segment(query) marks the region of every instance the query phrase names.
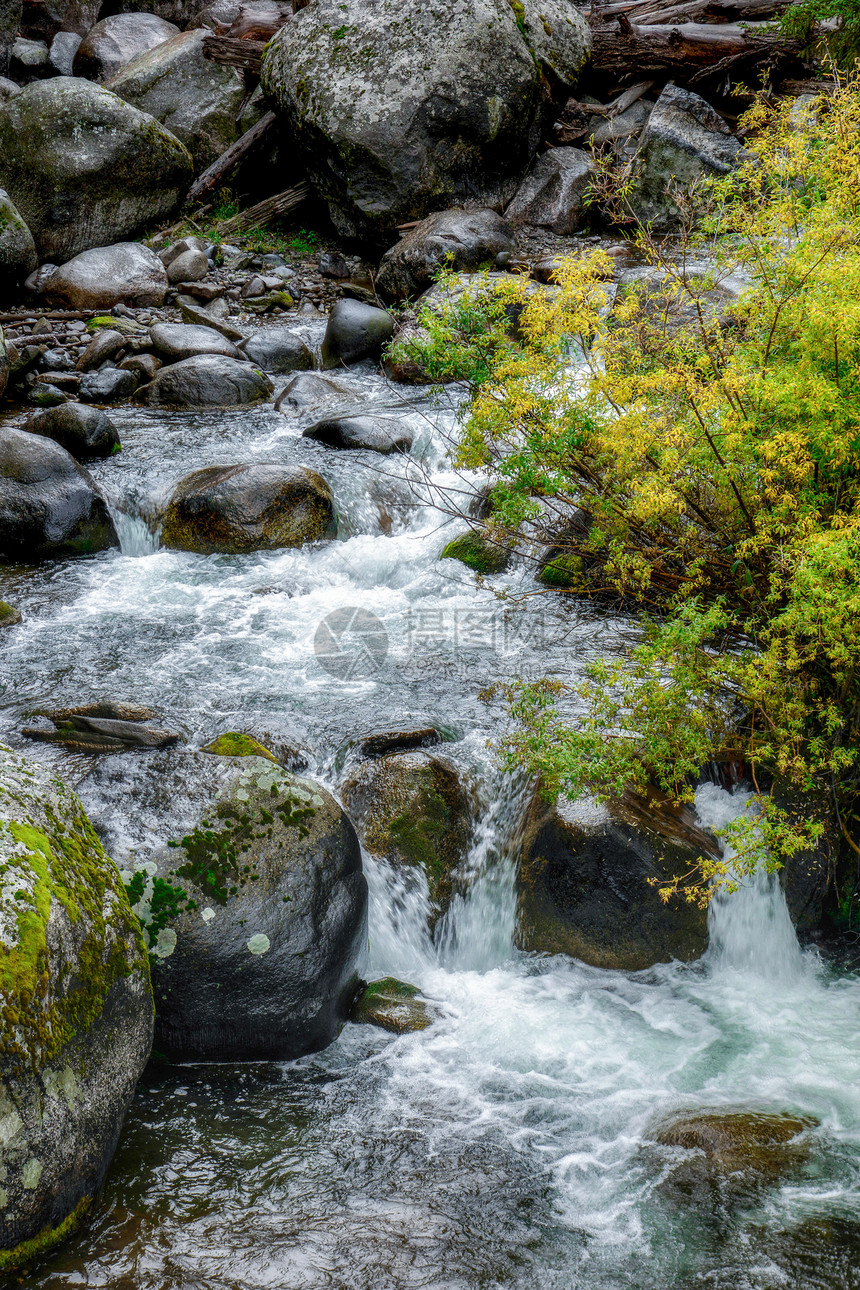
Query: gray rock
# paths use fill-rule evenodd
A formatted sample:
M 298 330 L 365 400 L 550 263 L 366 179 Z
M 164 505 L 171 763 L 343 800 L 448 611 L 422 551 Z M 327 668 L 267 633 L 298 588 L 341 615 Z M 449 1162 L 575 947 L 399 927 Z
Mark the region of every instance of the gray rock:
M 110 327 L 103 330 L 99 330 L 80 356 L 76 364 L 76 370 L 83 372 L 100 367 L 103 363 L 112 358 L 129 343 L 128 337 L 121 332 Z
M 304 341 L 294 333 L 286 329 L 274 329 L 256 332 L 243 343 L 242 348 L 248 359 L 266 372 L 274 374 L 281 374 L 313 368 L 313 355 Z
M 5 79 L 9 66 L 11 50 L 20 24 L 22 13 L 22 0 L 0 0 L 0 75 Z
M 93 403 L 109 403 L 130 398 L 140 385 L 140 378 L 132 371 L 115 367 L 105 367 L 97 371 L 88 372 L 82 377 L 79 390 L 80 398 Z
M 262 87 L 282 110 L 315 186 L 328 203 L 335 226 L 341 234 L 389 237 L 397 224 L 467 200 L 493 205 L 510 199 L 534 155 L 543 125 L 546 100 L 542 60 L 557 67 L 564 78 L 571 79 L 591 48 L 588 27 L 574 5 L 561 0 L 528 0 L 523 7 L 504 0 L 440 0 L 431 6 L 421 0 L 317 0 L 294 16 L 271 41 L 263 58 Z M 546 8 L 553 16 L 548 35 L 539 14 Z M 537 54 L 530 48 L 524 31 L 531 31 Z M 524 12 L 523 31 L 517 22 L 517 10 Z
M 162 365 L 162 361 L 152 354 L 145 353 L 131 355 L 120 362 L 119 366 L 122 370 L 133 372 L 139 379 L 140 384 L 151 382 Z
M 197 304 L 191 304 L 180 298 L 179 305 L 181 314 L 185 322 L 191 325 L 201 326 L 212 329 L 231 340 L 240 342 L 244 337 L 242 331 L 227 321 L 218 317 L 207 309 Z
M 340 449 L 365 449 L 384 454 L 410 451 L 413 439 L 412 431 L 394 418 L 381 416 L 359 415 L 345 415 L 321 420 L 303 432 L 303 437 Z
M 382 256 L 377 282 L 378 289 L 386 296 L 396 298 L 416 295 L 428 288 L 443 264 L 457 271 L 471 272 L 483 267 L 491 267 L 498 253 L 514 249 L 513 230 L 504 218 L 491 209 L 467 210 L 454 209 L 430 214 Z
M 49 64 L 57 75 L 70 76 L 74 74 L 73 70 L 74 58 L 81 43 L 82 37 L 73 31 L 61 31 L 56 33 L 50 46 L 49 55 Z
M 58 28 L 74 32 L 83 37 L 98 20 L 104 0 L 43 0 L 38 8 L 43 9 L 52 29 Z
M 578 8 L 568 0 L 524 0 L 521 6 L 523 37 L 533 57 L 538 61 L 549 80 L 569 90 L 576 85 L 579 75 L 591 51 L 591 40 L 587 22 Z
M 32 388 L 27 396 L 27 402 L 37 407 L 50 408 L 65 403 L 69 397 L 67 393 L 54 384 L 45 381 L 41 381 Z
M 724 121 L 705 100 L 689 91 L 669 83 L 660 95 L 641 137 L 639 162 L 629 196 L 629 202 L 639 220 L 657 232 L 667 232 L 678 226 L 680 212 L 670 193 L 673 185 L 687 194 L 704 176 L 726 174 L 741 162 L 744 150 Z
M 226 356 L 210 354 L 200 354 L 160 369 L 151 383 L 140 391 L 141 398 L 147 403 L 181 407 L 234 406 L 257 403 L 268 398 L 272 392 L 272 386 L 266 377 L 250 364 Z
M 129 63 L 140 55 L 160 45 L 179 34 L 176 26 L 151 13 L 115 13 L 96 23 L 87 33 L 80 45 L 74 59 L 74 75 L 99 82 L 107 82 Z
M 354 393 L 350 388 L 316 372 L 301 372 L 288 382 L 274 404 L 277 411 L 283 408 L 298 411 L 312 410 L 333 403 L 343 403 L 346 398 L 354 397 Z
M 168 363 L 173 363 L 200 355 L 219 355 L 241 360 L 242 355 L 233 343 L 211 328 L 191 325 L 170 323 L 158 323 L 152 327 L 150 333 L 152 346 Z
M 610 145 L 620 145 L 638 136 L 646 124 L 654 105 L 652 100 L 640 99 L 627 110 L 613 117 L 593 117 L 591 123 L 593 127 L 589 140 L 593 147 L 601 148 Z
M 84 251 L 57 269 L 46 282 L 43 293 L 49 302 L 75 309 L 109 309 L 120 303 L 139 306 L 163 305 L 168 283 L 165 271 L 159 259 L 149 248 L 135 242 L 124 242 Z
M 3 1125 L 3 1206 L 0 1212 L 0 1259 L 5 1270 L 26 1262 L 59 1240 L 80 1219 L 102 1183 L 137 1084 L 150 1053 L 153 1030 L 153 1004 L 144 944 L 119 874 L 102 847 L 76 796 L 51 771 L 0 746 L 0 856 L 4 877 L 0 902 L 4 932 L 0 994 L 0 1050 L 2 1057 L 0 1109 Z
M 201 251 L 205 254 L 207 245 L 205 239 L 195 236 L 189 236 L 171 244 L 159 252 L 159 256 L 166 269 L 176 259 L 188 251 L 194 250 Z
M 201 47 L 208 30 L 201 28 L 179 34 L 131 61 L 110 82 L 109 87 L 122 98 L 157 119 L 189 148 L 198 171 L 205 169 L 224 152 L 237 137 L 236 118 L 245 96 L 245 88 L 239 71 L 205 58 Z
M 48 63 L 48 47 L 43 41 L 26 39 L 18 36 L 13 43 L 11 53 L 11 63 L 18 66 L 13 70 L 32 73 L 46 67 Z
M 4 102 L 20 93 L 22 87 L 15 82 L 4 76 L 0 76 L 0 103 Z M 2 52 L 2 45 L 0 45 L 0 52 Z
M 523 183 L 505 213 L 512 225 L 530 225 L 548 228 L 558 234 L 571 234 L 581 226 L 584 214 L 584 201 L 594 167 L 588 154 L 579 149 L 571 147 L 560 147 L 547 151 L 540 157 L 531 173 Z
M 0 188 L 0 284 L 7 289 L 20 283 L 38 268 L 38 259 L 31 232 L 7 193 Z
M 20 94 L 0 106 L 0 183 L 7 191 L 32 232 L 41 260 L 64 261 L 91 247 L 99 247 L 132 237 L 147 224 L 170 215 L 187 190 L 193 174 L 191 157 L 183 145 L 153 119 L 92 82 L 72 77 L 59 77 L 30 84 Z
M 334 511 L 331 493 L 324 479 L 313 470 L 258 463 L 249 465 L 204 468 L 185 477 L 177 486 L 169 502 L 162 527 L 162 544 L 166 547 L 203 554 L 220 553 L 231 554 L 296 547 L 334 534 Z
M 43 437 L 11 429 L 0 432 L 0 558 L 27 562 L 55 557 L 87 554 L 120 545 L 105 502 L 91 477 L 65 449 Z
M 175 916 L 153 937 L 153 982 L 157 1003 L 156 1046 L 169 1057 L 187 1060 L 292 1059 L 327 1046 L 338 1035 L 358 986 L 356 963 L 366 935 L 367 891 L 355 829 L 330 793 L 315 782 L 297 777 L 267 758 L 214 758 L 206 767 L 207 782 L 218 789 L 204 816 L 175 847 L 157 859 L 160 878 L 183 893 Z
M 201 250 L 189 249 L 171 261 L 166 268 L 169 282 L 173 284 L 184 282 L 199 282 L 206 278 L 209 272 L 209 263 L 207 257 Z
M 78 461 L 90 458 L 108 457 L 120 449 L 121 445 L 116 428 L 105 413 L 92 407 L 70 402 L 59 407 L 45 411 L 30 418 L 24 427 L 27 433 L 46 436 L 59 444 Z
M 337 301 L 330 313 L 322 346 L 322 369 L 331 369 L 369 359 L 379 359 L 383 345 L 393 336 L 394 324 L 392 316 L 385 310 L 349 299 L 342 299 Z
M 350 268 L 343 256 L 338 252 L 325 251 L 321 254 L 318 263 L 318 270 L 321 276 L 339 280 L 348 279 L 351 275 Z

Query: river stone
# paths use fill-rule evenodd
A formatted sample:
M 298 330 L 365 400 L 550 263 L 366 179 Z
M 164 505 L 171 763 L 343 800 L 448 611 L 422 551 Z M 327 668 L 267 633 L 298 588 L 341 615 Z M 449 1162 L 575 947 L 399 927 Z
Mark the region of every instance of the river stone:
M 369 415 L 343 415 L 318 421 L 303 432 L 302 436 L 338 449 L 355 450 L 364 449 L 384 454 L 399 452 L 404 453 L 411 449 L 413 441 L 412 431 L 395 418 Z
M 153 1011 L 147 959 L 139 922 L 132 913 L 118 872 L 105 853 L 76 796 L 51 771 L 0 746 L 0 928 L 0 1053 L 0 1123 L 3 1127 L 2 1207 L 0 1211 L 0 1270 L 19 1266 L 66 1235 L 85 1213 L 106 1175 L 129 1104 L 152 1047 Z
M 22 87 L 17 84 L 8 78 L 0 75 L 0 103 L 4 102 L 21 92 Z
M 288 409 L 298 411 L 313 410 L 332 403 L 342 403 L 346 399 L 354 397 L 355 392 L 350 388 L 316 372 L 299 372 L 284 388 L 275 403 L 276 410 Z
M 105 502 L 88 472 L 61 446 L 43 437 L 12 429 L 0 431 L 0 558 L 27 562 L 60 556 L 83 555 L 120 545 Z
M 109 83 L 110 89 L 128 102 L 151 115 L 173 133 L 191 151 L 197 171 L 203 171 L 224 152 L 237 137 L 236 119 L 246 94 L 241 74 L 235 69 L 204 58 L 202 41 L 209 34 L 204 27 L 180 33 L 133 59 Z
M 485 532 L 471 530 L 446 544 L 440 555 L 440 559 L 456 559 L 478 574 L 495 574 L 504 570 L 510 562 L 512 551 L 510 545 L 500 541 L 493 541 Z
M 657 101 L 640 139 L 638 165 L 629 194 L 629 202 L 638 220 L 658 233 L 670 231 L 678 225 L 680 212 L 668 189 L 674 186 L 687 194 L 702 177 L 726 174 L 740 163 L 744 154 L 742 147 L 725 122 L 705 100 L 691 91 L 670 84 L 665 87 Z
M 0 628 L 5 628 L 17 625 L 22 622 L 22 614 L 18 609 L 4 601 L 0 601 Z
M 96 23 L 87 33 L 77 51 L 73 65 L 74 75 L 98 82 L 107 82 L 129 63 L 140 55 L 162 44 L 178 34 L 178 28 L 152 13 L 114 13 Z
M 74 74 L 73 67 L 75 55 L 81 43 L 82 37 L 76 33 L 69 31 L 60 31 L 54 36 L 49 49 L 49 65 L 57 75 L 70 76 Z
M 167 268 L 168 278 L 171 284 L 180 284 L 186 282 L 190 284 L 201 282 L 207 277 L 210 268 L 208 259 L 202 251 L 195 249 L 190 249 L 169 263 Z
M 405 234 L 399 243 L 388 250 L 382 258 L 376 285 L 385 296 L 397 299 L 418 294 L 429 287 L 443 265 L 456 271 L 471 272 L 483 267 L 492 267 L 498 253 L 512 250 L 514 245 L 513 231 L 509 223 L 491 209 L 466 210 L 455 209 L 433 213 Z
M 123 242 L 82 252 L 56 270 L 47 281 L 43 293 L 49 303 L 74 309 L 108 309 L 120 303 L 135 306 L 158 306 L 163 304 L 167 288 L 167 278 L 160 260 L 150 249 L 137 242 Z
M 253 551 L 297 547 L 332 534 L 334 523 L 334 510 L 330 489 L 320 474 L 305 468 L 256 463 L 247 465 L 215 466 L 193 472 L 178 483 L 167 506 L 162 529 L 162 546 L 204 554 L 219 553 L 235 554 Z
M 169 364 L 200 355 L 219 355 L 241 360 L 242 355 L 233 343 L 212 329 L 200 326 L 171 323 L 157 323 L 151 329 L 150 334 L 153 347 Z
M 418 988 L 392 977 L 386 977 L 364 985 L 352 1006 L 349 1019 L 358 1024 L 371 1024 L 398 1035 L 422 1031 L 432 1024 L 433 1018 Z
M 129 398 L 136 392 L 140 383 L 139 377 L 135 372 L 117 367 L 105 367 L 97 371 L 92 371 L 84 374 L 80 381 L 79 394 L 81 399 L 91 403 L 110 403 Z
M 373 0 L 317 0 L 297 13 L 271 40 L 263 57 L 262 88 L 283 112 L 314 185 L 326 201 L 338 232 L 346 236 L 369 235 L 389 241 L 397 225 L 465 200 L 490 206 L 509 200 L 529 166 L 540 139 L 547 101 L 541 59 L 545 54 L 571 80 L 585 59 L 591 43 L 587 25 L 574 6 L 562 0 L 529 0 L 517 5 L 501 0 Z M 524 31 L 531 30 L 542 53 L 534 55 Z M 547 7 L 560 21 L 544 24 L 539 15 Z
M 272 391 L 271 383 L 261 372 L 250 364 L 223 355 L 207 353 L 198 355 L 161 368 L 151 383 L 140 390 L 140 397 L 149 404 L 184 407 L 233 406 L 253 404 L 268 398 Z
M 27 433 L 45 436 L 59 444 L 77 460 L 108 457 L 121 449 L 120 440 L 114 425 L 103 411 L 77 403 L 69 403 L 44 411 L 30 418 L 24 427 Z
M 323 340 L 321 355 L 323 369 L 328 370 L 344 365 L 356 363 L 365 359 L 376 359 L 381 355 L 382 347 L 393 336 L 394 320 L 386 310 L 351 299 L 345 298 L 337 301 L 330 312 Z
M 247 358 L 267 373 L 280 374 L 307 370 L 313 368 L 313 354 L 304 341 L 295 333 L 283 328 L 277 329 L 273 329 L 256 332 L 243 343 L 242 347 Z
M 20 94 L 0 106 L 0 183 L 8 192 L 31 231 L 41 260 L 59 264 L 92 247 L 101 247 L 135 236 L 144 226 L 169 216 L 185 195 L 193 177 L 192 159 L 186 148 L 166 129 L 104 88 L 76 77 L 58 77 L 28 85 Z
M 0 188 L 0 284 L 7 289 L 16 286 L 38 268 L 38 259 L 32 234 L 7 193 Z
M 590 156 L 578 148 L 560 147 L 546 151 L 538 160 L 533 170 L 523 183 L 505 213 L 512 225 L 529 225 L 543 227 L 562 235 L 574 233 L 580 226 L 585 214 L 584 200 L 587 193 L 594 164 Z
M 525 827 L 518 877 L 518 944 L 525 950 L 568 955 L 596 967 L 635 971 L 674 959 L 689 961 L 699 958 L 707 946 L 707 914 L 696 906 L 679 901 L 664 903 L 649 879 L 669 880 L 672 875 L 694 870 L 704 852 L 718 850 L 713 839 L 699 828 L 688 808 L 645 808 L 634 798 L 626 809 L 616 802 L 611 808 L 587 801 L 578 803 L 562 802 L 558 810 L 537 799 Z
M 175 914 L 149 925 L 157 1015 L 156 1047 L 167 1056 L 184 1060 L 293 1059 L 327 1046 L 338 1034 L 359 984 L 355 966 L 366 937 L 367 891 L 355 829 L 331 794 L 315 782 L 297 777 L 271 761 L 250 757 L 212 760 L 207 776 L 220 788 L 200 822 L 158 859 L 159 876 L 175 890 Z
M 458 871 L 465 860 L 472 840 L 472 811 L 468 793 L 453 765 L 428 752 L 414 751 L 370 759 L 352 770 L 342 787 L 342 800 L 367 849 L 397 868 L 420 869 L 426 876 L 435 921 L 447 908 L 453 896 L 461 889 Z

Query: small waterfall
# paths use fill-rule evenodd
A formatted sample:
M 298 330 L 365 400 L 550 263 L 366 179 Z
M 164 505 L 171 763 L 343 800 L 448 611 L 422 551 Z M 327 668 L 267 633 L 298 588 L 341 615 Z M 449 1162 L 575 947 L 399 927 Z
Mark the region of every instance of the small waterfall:
M 111 515 L 119 540 L 122 555 L 133 558 L 151 555 L 159 549 L 159 526 L 146 517 L 110 506 Z

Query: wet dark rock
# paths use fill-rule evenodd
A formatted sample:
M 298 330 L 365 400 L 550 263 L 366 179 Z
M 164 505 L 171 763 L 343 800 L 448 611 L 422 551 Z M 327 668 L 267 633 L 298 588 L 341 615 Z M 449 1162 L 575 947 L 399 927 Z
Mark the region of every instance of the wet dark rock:
M 73 65 L 74 75 L 98 82 L 107 82 L 129 63 L 140 55 L 162 44 L 178 34 L 178 28 L 152 13 L 140 12 L 114 14 L 99 21 L 87 32 L 76 53 Z
M 510 224 L 540 226 L 561 235 L 572 234 L 582 225 L 586 211 L 584 203 L 594 166 L 591 157 L 582 150 L 569 147 L 561 147 L 548 150 L 539 158 L 529 176 L 525 179 L 505 213 Z
M 434 1018 L 425 1001 L 421 998 L 419 989 L 392 977 L 386 977 L 364 985 L 351 1008 L 349 1019 L 358 1024 L 371 1024 L 398 1035 L 422 1031 L 431 1025 Z
M 22 622 L 22 617 L 21 613 L 18 609 L 4 601 L 0 601 L 0 629 L 14 626 Z
M 38 267 L 38 259 L 32 234 L 8 194 L 0 187 L 0 286 L 6 289 L 18 285 Z
M 22 5 L 21 0 L 3 0 L 0 4 L 0 75 L 5 81 L 9 66 L 11 51 L 20 24 L 22 13 Z
M 233 406 L 252 404 L 268 399 L 272 392 L 271 382 L 256 368 L 250 364 L 225 356 L 207 353 L 198 355 L 161 368 L 151 383 L 141 389 L 139 397 L 148 404 L 184 407 Z
M 316 372 L 302 372 L 289 381 L 274 404 L 276 410 L 288 409 L 298 411 L 314 410 L 328 403 L 342 403 L 344 399 L 354 397 L 354 390 Z
M 378 288 L 385 296 L 398 299 L 419 294 L 429 287 L 443 265 L 459 272 L 468 272 L 491 267 L 500 252 L 513 250 L 514 243 L 513 230 L 507 220 L 491 209 L 464 210 L 452 209 L 431 214 L 410 231 L 382 257 L 377 282 Z
M 0 399 L 5 393 L 12 368 L 12 364 L 6 346 L 5 339 L 2 327 L 0 327 Z
M 26 727 L 21 730 L 23 735 L 35 741 L 63 744 L 76 751 L 97 752 L 112 752 L 133 749 L 153 749 L 169 747 L 180 742 L 181 736 L 174 731 L 160 729 L 131 720 L 72 713 L 63 718 L 52 716 L 53 730 L 36 727 Z
M 357 743 L 354 750 L 357 757 L 363 760 L 384 756 L 393 753 L 409 751 L 435 746 L 443 741 L 441 733 L 434 727 L 425 727 L 416 730 L 400 731 L 386 731 L 366 736 Z
M 436 917 L 443 913 L 460 887 L 458 872 L 466 858 L 472 837 L 472 813 L 469 795 L 456 769 L 449 763 L 422 750 L 389 755 L 366 761 L 350 772 L 342 787 L 342 799 L 368 850 L 398 868 L 420 869 L 425 874 Z
M 170 215 L 189 187 L 193 174 L 191 155 L 179 141 L 152 118 L 93 82 L 75 77 L 58 77 L 30 84 L 20 94 L 0 105 L 0 180 L 29 227 L 42 261 L 62 262 L 90 248 L 104 246 L 135 236 L 144 226 Z
M 220 355 L 240 360 L 242 355 L 235 345 L 224 336 L 210 328 L 185 324 L 169 323 L 157 323 L 150 330 L 152 346 L 167 363 L 173 363 L 200 355 Z
M 129 722 L 141 723 L 157 719 L 160 715 L 156 710 L 145 706 L 103 699 L 84 704 L 60 708 L 38 708 L 29 710 L 27 716 L 44 716 L 56 725 L 70 721 L 77 717 L 87 717 Z
M 510 545 L 502 540 L 494 540 L 484 532 L 472 530 L 450 541 L 441 552 L 440 559 L 456 559 L 478 574 L 494 574 L 503 571 L 510 563 L 512 552 Z
M 207 779 L 220 789 L 196 826 L 157 859 L 160 879 L 178 893 L 167 917 L 149 925 L 157 1013 L 155 1046 L 170 1058 L 198 1060 L 292 1059 L 326 1046 L 337 1036 L 357 987 L 356 963 L 366 935 L 367 890 L 356 831 L 334 798 L 320 785 L 293 775 L 266 758 L 246 757 L 235 759 L 207 758 Z
M 694 872 L 703 853 L 719 853 L 717 841 L 698 827 L 689 808 L 675 808 L 655 795 L 648 803 L 634 797 L 606 808 L 594 803 L 567 803 L 557 811 L 538 798 L 533 807 L 525 829 L 518 878 L 518 944 L 524 949 L 549 953 L 563 953 L 596 967 L 635 971 L 674 959 L 690 961 L 700 957 L 707 945 L 707 912 L 681 900 L 664 903 L 650 879 L 669 880 L 673 874 Z
M 49 383 L 40 382 L 32 388 L 27 396 L 27 402 L 36 407 L 48 408 L 60 405 L 68 399 L 69 395 L 57 386 Z
M 120 545 L 105 502 L 91 477 L 64 448 L 46 438 L 7 428 L 0 433 L 0 558 L 29 561 L 62 556 L 83 555 Z
M 300 467 L 288 467 L 257 463 L 249 465 L 210 467 L 194 472 L 181 481 L 172 495 L 165 514 L 162 530 L 162 544 L 166 547 L 206 554 L 218 552 L 233 554 L 256 550 L 269 550 L 298 546 L 321 539 L 334 531 L 334 509 L 329 485 L 316 472 Z
M 351 272 L 350 268 L 343 256 L 337 252 L 328 251 L 321 253 L 318 264 L 318 270 L 321 276 L 339 280 L 349 279 Z
M 0 746 L 0 858 L 4 873 L 2 904 L 4 938 L 0 992 L 0 1050 L 4 1069 L 0 1109 L 3 1119 L 3 1206 L 0 1212 L 0 1264 L 5 1270 L 24 1264 L 68 1234 L 82 1217 L 103 1181 L 138 1080 L 150 1054 L 153 1029 L 153 1006 L 144 944 L 117 870 L 105 853 L 76 796 L 51 771 Z
M 128 338 L 123 333 L 112 328 L 106 328 L 98 330 L 92 340 L 87 346 L 77 361 L 76 368 L 79 372 L 85 372 L 99 367 L 117 354 L 128 344 Z
M 46 281 L 42 292 L 50 303 L 74 309 L 109 309 L 121 303 L 136 306 L 159 306 L 163 304 L 168 284 L 166 275 L 160 261 L 149 248 L 135 242 L 123 242 L 84 251 L 61 266 Z
M 588 27 L 576 8 L 563 0 L 529 1 L 515 7 L 504 0 L 443 0 L 428 6 L 423 0 L 319 1 L 302 9 L 271 41 L 263 60 L 262 86 L 283 112 L 315 187 L 326 200 L 339 233 L 389 239 L 398 224 L 465 200 L 490 206 L 509 200 L 537 149 L 545 114 L 546 68 L 569 85 L 591 48 Z
M 110 403 L 129 398 L 134 394 L 140 383 L 138 375 L 132 371 L 115 367 L 106 367 L 99 370 L 86 373 L 81 379 L 79 393 L 82 400 L 94 403 Z
M 322 346 L 322 367 L 327 370 L 369 359 L 379 359 L 384 344 L 391 338 L 394 328 L 393 317 L 385 310 L 352 300 L 343 299 L 336 302 L 329 315 Z
M 94 408 L 75 403 L 67 403 L 59 407 L 48 410 L 30 418 L 24 427 L 28 433 L 46 436 L 58 443 L 78 461 L 90 458 L 108 457 L 119 450 L 121 446 L 116 428 L 105 413 Z
M 162 365 L 162 361 L 153 354 L 145 353 L 131 355 L 120 362 L 119 366 L 121 370 L 133 372 L 137 377 L 139 384 L 151 382 Z
M 280 374 L 307 370 L 313 368 L 313 355 L 307 345 L 301 338 L 288 329 L 272 329 L 256 332 L 243 343 L 242 348 L 248 359 L 267 373 Z
M 412 431 L 395 418 L 380 416 L 358 415 L 344 415 L 321 420 L 303 432 L 303 437 L 317 441 L 338 449 L 349 450 L 364 449 L 384 454 L 409 452 L 413 441 Z

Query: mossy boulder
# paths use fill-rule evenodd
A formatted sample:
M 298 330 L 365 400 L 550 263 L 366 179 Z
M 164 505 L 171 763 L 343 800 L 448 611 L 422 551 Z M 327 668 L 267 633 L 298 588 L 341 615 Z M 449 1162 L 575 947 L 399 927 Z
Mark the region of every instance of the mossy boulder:
M 583 561 L 578 555 L 559 553 L 551 556 L 541 568 L 538 574 L 538 581 L 550 588 L 561 590 L 575 590 L 582 586 Z
M 156 1048 L 170 1058 L 202 1060 L 291 1059 L 323 1047 L 336 1037 L 357 989 L 356 963 L 366 936 L 367 891 L 356 832 L 333 796 L 315 782 L 301 778 L 263 757 L 207 759 L 206 777 L 213 797 L 198 823 L 135 875 L 125 875 L 146 928 L 153 961 L 153 980 L 157 1011 Z
M 239 466 L 211 467 L 194 472 L 178 483 L 169 501 L 162 528 L 162 546 L 204 554 L 220 552 L 230 554 L 295 547 L 333 535 L 335 522 L 332 495 L 325 481 L 315 471 L 302 467 L 255 464 Z
M 7 193 L 0 187 L 0 285 L 7 289 L 18 286 L 23 280 L 39 266 L 35 246 L 31 232 Z
M 357 997 L 350 1012 L 350 1020 L 358 1024 L 371 1024 L 396 1034 L 418 1032 L 428 1028 L 434 1019 L 418 988 L 392 977 L 387 977 L 366 984 Z
M 193 177 L 192 159 L 185 146 L 157 121 L 93 82 L 69 76 L 34 82 L 0 106 L 0 180 L 32 233 L 40 260 L 61 264 L 83 251 L 133 238 L 149 223 L 169 216 L 187 191 Z
M 226 732 L 202 748 L 202 752 L 223 757 L 245 757 L 249 756 L 260 757 L 276 762 L 278 758 L 253 736 L 239 732 Z
M 177 407 L 219 407 L 251 405 L 268 399 L 274 389 L 268 377 L 250 363 L 221 354 L 206 353 L 192 356 L 159 369 L 151 382 L 138 391 L 137 398 L 148 404 Z
M 22 615 L 18 609 L 1 600 L 0 602 L 0 628 L 10 627 L 19 624 L 22 620 Z
M 152 1042 L 153 1012 L 147 957 L 139 923 L 132 911 L 118 871 L 105 853 L 77 797 L 53 773 L 0 745 L 0 1138 L 0 1269 L 19 1265 L 59 1240 L 86 1210 L 104 1178 L 139 1076 L 148 1058 Z
M 491 540 L 489 536 L 482 532 L 472 530 L 454 539 L 445 546 L 441 554 L 440 559 L 456 559 L 478 574 L 494 574 L 503 571 L 509 564 L 512 552 L 510 547 L 501 542 Z
M 420 869 L 426 877 L 435 920 L 446 910 L 453 896 L 463 889 L 462 868 L 472 840 L 472 813 L 470 796 L 455 766 L 427 752 L 416 751 L 385 756 L 362 763 L 350 773 L 342 788 L 343 801 L 368 850 L 398 868 Z

